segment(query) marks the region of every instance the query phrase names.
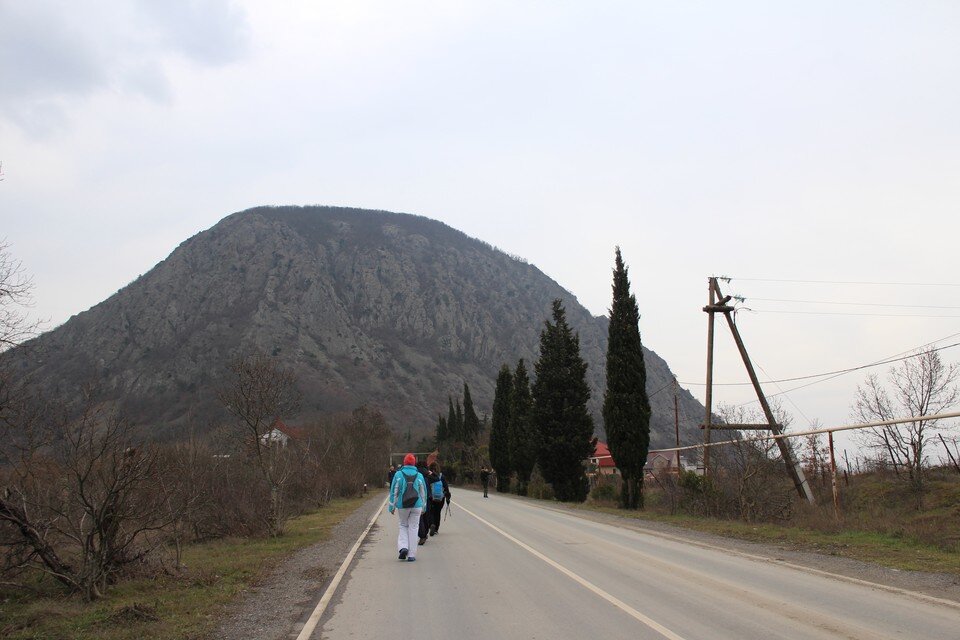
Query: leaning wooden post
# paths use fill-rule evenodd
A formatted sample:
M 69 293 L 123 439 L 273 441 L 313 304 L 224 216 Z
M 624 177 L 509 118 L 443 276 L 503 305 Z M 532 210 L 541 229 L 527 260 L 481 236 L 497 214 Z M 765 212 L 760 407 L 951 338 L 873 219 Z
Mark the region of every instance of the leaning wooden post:
M 782 432 L 780 428 L 776 422 L 767 400 L 760 386 L 758 378 L 732 315 L 733 308 L 725 305 L 731 296 L 724 296 L 720 298 L 716 310 L 724 314 L 759 402 L 773 434 L 779 436 Z M 779 448 L 787 470 L 793 481 L 800 497 L 807 499 L 809 503 L 815 504 L 815 500 L 812 492 L 799 465 L 793 458 L 787 438 L 779 437 L 775 439 Z M 723 296 L 715 282 L 714 287 L 718 295 Z

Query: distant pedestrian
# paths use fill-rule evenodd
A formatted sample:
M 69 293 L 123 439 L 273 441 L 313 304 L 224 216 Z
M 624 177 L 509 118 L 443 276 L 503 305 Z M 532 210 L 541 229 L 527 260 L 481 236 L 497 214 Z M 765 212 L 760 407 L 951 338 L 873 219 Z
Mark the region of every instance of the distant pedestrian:
M 483 490 L 483 497 L 488 499 L 488 489 L 490 478 L 490 470 L 486 466 L 482 466 L 480 473 L 480 479 Z
M 440 470 L 438 463 L 434 462 L 429 466 L 429 474 L 427 481 L 429 504 L 428 510 L 430 515 L 429 520 L 429 535 L 433 536 L 437 534 L 440 525 L 443 506 L 445 502 L 449 504 L 451 495 L 447 481 Z
M 414 537 L 411 533 L 411 529 L 416 530 L 419 524 L 421 514 L 427 503 L 427 491 L 425 482 L 423 477 L 416 467 L 416 456 L 409 452 L 404 458 L 404 464 L 394 475 L 389 494 L 388 510 L 391 515 L 396 511 L 399 517 L 399 526 L 397 546 L 400 560 L 415 561 L 417 544 L 411 544 Z
M 388 471 L 388 486 L 391 486 L 393 481 L 394 476 L 396 472 L 396 468 L 395 466 L 391 464 Z

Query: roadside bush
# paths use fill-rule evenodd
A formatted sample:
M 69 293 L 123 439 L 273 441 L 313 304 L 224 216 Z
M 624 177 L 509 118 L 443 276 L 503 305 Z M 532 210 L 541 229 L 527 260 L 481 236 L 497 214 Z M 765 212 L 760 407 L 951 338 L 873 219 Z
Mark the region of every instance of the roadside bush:
M 553 500 L 555 497 L 553 489 L 544 479 L 539 470 L 538 464 L 532 472 L 530 480 L 527 486 L 527 496 L 538 499 L 547 500 Z
M 615 482 L 603 481 L 593 488 L 590 493 L 590 500 L 595 503 L 616 503 L 618 499 L 618 490 Z

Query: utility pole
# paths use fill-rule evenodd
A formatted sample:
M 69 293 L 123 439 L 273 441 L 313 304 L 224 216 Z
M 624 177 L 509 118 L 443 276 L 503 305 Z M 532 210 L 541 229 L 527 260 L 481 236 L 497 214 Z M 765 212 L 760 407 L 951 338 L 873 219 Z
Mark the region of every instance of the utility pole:
M 713 312 L 708 312 L 707 359 L 705 398 L 704 444 L 709 446 L 711 439 L 712 409 L 713 364 L 714 340 L 714 333 L 715 321 Z M 704 310 L 711 309 L 715 306 L 716 298 L 716 278 L 710 277 L 709 282 L 708 305 Z M 703 459 L 704 477 L 709 477 L 710 473 L 709 459 L 710 455 L 710 447 L 705 446 L 703 450 Z
M 673 379 L 674 385 L 674 399 L 675 421 L 675 427 L 676 445 L 677 449 L 676 454 L 676 463 L 678 478 L 681 470 L 680 451 L 679 421 L 678 400 L 678 384 L 675 375 Z
M 705 444 L 709 444 L 709 435 L 711 424 L 713 349 L 714 317 L 716 313 L 722 313 L 725 317 L 767 422 L 765 425 L 725 425 L 730 428 L 739 429 L 768 429 L 775 435 L 782 434 L 782 426 L 777 424 L 767 400 L 761 389 L 757 376 L 733 317 L 734 307 L 727 305 L 732 296 L 722 294 L 716 278 L 712 276 L 709 280 L 710 288 L 709 305 L 702 309 L 708 314 L 708 358 L 707 362 L 706 417 L 704 426 Z M 777 438 L 776 442 L 780 450 L 782 458 L 800 496 L 807 499 L 812 505 L 816 501 L 799 464 L 795 462 L 785 438 Z M 709 446 L 704 451 L 706 459 Z

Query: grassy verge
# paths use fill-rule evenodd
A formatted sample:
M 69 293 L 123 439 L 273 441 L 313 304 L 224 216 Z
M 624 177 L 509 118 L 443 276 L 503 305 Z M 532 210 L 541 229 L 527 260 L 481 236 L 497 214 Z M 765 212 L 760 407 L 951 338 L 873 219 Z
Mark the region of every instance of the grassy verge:
M 705 518 L 686 515 L 659 514 L 651 511 L 629 512 L 609 505 L 586 503 L 575 507 L 584 510 L 602 512 L 635 519 L 662 522 L 694 530 L 722 536 L 752 541 L 785 545 L 795 549 L 810 551 L 870 562 L 897 569 L 938 572 L 960 575 L 960 554 L 914 538 L 895 533 L 870 532 L 852 529 L 842 529 L 832 532 L 809 529 L 797 526 L 785 526 L 773 524 L 751 524 L 740 521 Z
M 163 640 L 202 638 L 213 628 L 225 605 L 237 595 L 257 582 L 269 570 L 297 550 L 327 539 L 332 529 L 360 506 L 367 498 L 334 500 L 321 510 L 289 521 L 285 536 L 273 539 L 229 539 L 189 546 L 184 549 L 183 560 L 187 567 L 183 575 L 128 580 L 115 586 L 104 600 L 88 603 L 79 598 L 54 595 L 28 595 L 0 590 L 0 637 L 8 639 L 65 639 L 96 638 L 106 640 L 148 639 Z

